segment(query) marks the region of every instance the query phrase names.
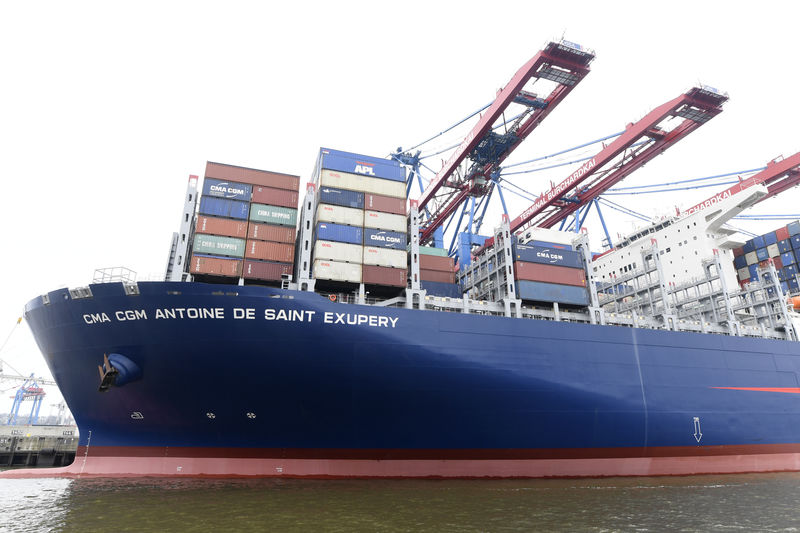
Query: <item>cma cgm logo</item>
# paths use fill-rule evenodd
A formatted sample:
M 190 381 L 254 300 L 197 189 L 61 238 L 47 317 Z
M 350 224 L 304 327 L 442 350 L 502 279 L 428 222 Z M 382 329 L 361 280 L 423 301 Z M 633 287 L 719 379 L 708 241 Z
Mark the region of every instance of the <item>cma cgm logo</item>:
M 547 250 L 548 251 L 536 252 L 536 256 L 541 258 L 546 259 L 551 263 L 564 260 L 564 256 L 560 254 L 551 252 Z
M 355 166 L 354 172 L 356 173 L 368 175 L 375 176 L 373 166 L 374 165 L 362 162 L 358 162 Z

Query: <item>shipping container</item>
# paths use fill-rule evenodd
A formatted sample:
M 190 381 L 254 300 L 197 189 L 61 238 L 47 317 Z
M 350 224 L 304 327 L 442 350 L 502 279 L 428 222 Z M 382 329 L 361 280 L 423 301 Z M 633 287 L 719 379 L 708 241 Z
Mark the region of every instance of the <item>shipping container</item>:
M 551 264 L 575 268 L 583 268 L 583 263 L 580 252 L 569 250 L 557 249 L 527 245 L 518 244 L 513 246 L 512 252 L 516 260 L 520 261 L 547 264 Z
M 239 259 L 234 259 L 221 257 L 201 255 L 192 255 L 189 272 L 192 274 L 202 274 L 231 277 L 240 277 L 242 272 L 242 261 Z
M 753 251 L 745 253 L 746 263 L 748 265 L 758 264 L 758 259 L 756 251 L 755 250 Z
M 445 272 L 441 271 L 420 269 L 420 281 L 431 281 L 443 283 L 456 283 L 456 272 Z
M 329 187 L 320 187 L 319 192 L 318 203 L 323 204 L 337 205 L 350 208 L 363 209 L 365 204 L 365 194 L 361 192 Z
M 787 282 L 785 281 L 781 281 L 780 284 L 783 292 L 786 294 L 789 292 L 789 286 Z
M 218 236 L 214 235 L 196 234 L 194 240 L 193 253 L 201 255 L 218 255 L 243 258 L 245 250 L 245 239 Z
M 369 265 L 366 264 L 362 266 L 362 281 L 364 284 L 402 287 L 407 287 L 407 270 L 404 268 L 392 268 L 383 266 Z
M 749 240 L 744 243 L 744 244 L 742 248 L 745 253 L 754 252 L 755 250 L 755 246 L 753 240 Z
M 527 229 L 523 234 L 519 235 L 520 239 L 525 241 L 526 245 L 534 245 L 535 241 L 543 243 L 544 247 L 559 247 L 559 249 L 573 249 L 571 245 L 576 236 L 575 232 L 569 231 L 562 231 L 546 228 L 533 227 Z M 517 243 L 512 239 L 512 245 Z
M 341 224 L 360 227 L 364 225 L 364 211 L 360 209 L 327 204 L 319 204 L 316 214 L 316 222 L 328 222 L 337 224 Z
M 750 274 L 749 269 L 746 267 L 737 270 L 737 276 L 740 282 L 741 281 L 748 280 L 749 282 Z
M 767 253 L 768 257 L 776 257 L 780 255 L 779 249 L 777 244 L 769 244 L 766 249 L 767 249 Z
M 454 259 L 446 256 L 430 255 L 426 255 L 420 254 L 419 260 L 420 268 L 428 270 L 435 270 L 449 272 L 454 272 L 455 268 Z
M 763 235 L 764 242 L 766 247 L 770 246 L 768 245 L 776 244 L 778 239 L 775 232 L 770 232 Z
M 554 248 L 560 250 L 573 250 L 573 247 L 569 244 L 556 243 L 547 241 L 535 240 L 531 240 L 526 243 L 526 245 L 531 246 L 535 246 L 547 248 Z
M 790 236 L 793 236 L 800 235 L 800 221 L 796 221 L 789 223 L 786 227 L 788 232 Z
M 800 234 L 796 235 L 794 235 L 790 237 L 790 242 L 794 250 L 800 250 Z
M 784 266 L 784 267 L 788 265 L 793 264 L 797 261 L 795 257 L 794 252 L 791 251 L 781 254 L 780 258 Z
M 199 213 L 202 214 L 220 217 L 233 218 L 244 220 L 248 218 L 249 205 L 247 202 L 211 197 L 202 197 L 200 201 Z
M 797 264 L 793 264 L 791 265 L 785 265 L 783 270 L 787 275 L 787 279 L 791 279 L 792 278 L 798 273 L 799 269 L 799 268 Z
M 756 236 L 751 239 L 753 243 L 753 245 L 756 250 L 760 248 L 764 248 L 765 244 L 763 236 Z
M 364 197 L 364 209 L 401 215 L 406 215 L 406 199 L 386 196 L 370 193 L 366 193 Z
M 780 256 L 779 256 L 772 258 L 772 259 L 776 269 L 780 269 L 783 268 L 783 264 L 782 260 Z
M 358 263 L 362 263 L 363 257 L 363 246 L 356 244 L 352 244 L 340 242 L 321 240 L 317 240 L 314 245 L 314 259 L 323 259 L 342 262 Z
M 432 255 L 446 257 L 448 256 L 448 252 L 446 249 L 434 247 L 424 246 L 419 246 L 420 255 Z
M 318 223 L 316 227 L 316 233 L 315 238 L 321 240 L 350 243 L 359 245 L 363 244 L 363 240 L 364 232 L 363 228 L 330 223 Z
M 455 283 L 444 283 L 432 281 L 424 281 L 420 281 L 420 288 L 426 291 L 428 296 L 433 296 L 453 298 L 459 299 L 463 297 L 461 291 L 459 284 Z
M 281 225 L 295 227 L 297 219 L 297 209 L 253 203 L 250 207 L 250 221 L 265 222 L 271 224 Z
M 744 253 L 743 247 L 737 247 L 732 250 L 734 258 L 735 257 L 743 256 L 745 252 Z
M 248 225 L 247 221 L 243 221 L 234 219 L 228 219 L 198 215 L 197 222 L 195 228 L 196 233 L 209 234 L 232 237 L 243 238 L 247 237 L 247 231 Z
M 313 275 L 316 279 L 360 283 L 362 278 L 362 265 L 355 263 L 346 263 L 319 259 L 313 262 Z
M 294 244 L 290 244 L 255 240 L 248 240 L 246 245 L 245 256 L 246 258 L 285 263 L 293 263 L 294 259 Z
M 785 269 L 782 269 L 778 271 L 778 278 L 780 281 L 784 281 L 787 279 L 787 275 L 786 274 Z
M 257 203 L 274 206 L 286 207 L 288 208 L 297 209 L 298 205 L 298 193 L 296 190 L 282 189 L 270 187 L 254 186 L 252 192 L 252 202 Z
M 258 223 L 250 221 L 248 225 L 247 239 L 287 243 L 295 243 L 297 231 L 294 227 L 284 226 L 279 226 L 270 224 Z
M 397 268 L 405 268 L 407 265 L 407 254 L 404 250 L 400 250 L 369 246 L 363 246 L 363 264 L 368 265 L 373 265 Z
M 246 259 L 244 262 L 242 278 L 249 279 L 276 281 L 281 281 L 284 274 L 288 275 L 292 275 L 293 263 L 285 263 L 262 261 Z
M 407 243 L 406 233 L 404 233 L 368 228 L 364 228 L 364 245 L 382 247 L 396 249 L 405 250 Z
M 514 264 L 515 274 L 515 279 L 531 281 L 539 281 L 558 284 L 585 287 L 586 283 L 585 271 L 581 269 L 546 264 L 534 263 L 529 263 L 516 261 Z
M 756 277 L 757 280 L 758 264 L 751 264 L 753 265 L 748 265 L 748 267 L 751 278 Z
M 340 171 L 401 182 L 405 183 L 405 170 L 398 161 L 384 159 L 325 148 L 320 148 L 320 168 Z
M 320 187 L 331 187 L 400 198 L 406 198 L 405 183 L 382 179 L 370 178 L 358 175 L 330 170 L 325 169 L 321 171 L 318 183 Z
M 205 178 L 203 184 L 202 195 L 208 197 L 216 197 L 249 202 L 251 199 L 252 186 L 251 185 L 225 181 L 211 178 Z
M 298 192 L 300 179 L 299 176 L 260 170 L 237 166 L 211 162 L 207 162 L 205 174 L 205 178 L 213 178 L 221 180 L 228 180 L 247 184 L 293 190 Z
M 560 304 L 586 306 L 589 302 L 587 289 L 580 287 L 522 280 L 517 282 L 517 293 L 520 298 L 524 300 L 551 303 L 555 302 Z
M 756 251 L 756 256 L 758 260 L 759 261 L 763 261 L 769 258 L 770 257 L 766 248 L 758 248 Z
M 735 256 L 733 261 L 735 268 L 739 269 L 747 266 L 746 257 L 747 256 L 742 255 L 740 256 Z
M 775 231 L 777 240 L 780 242 L 781 241 L 789 239 L 790 235 L 787 227 L 783 227 L 779 228 Z
M 796 249 L 793 253 L 795 257 L 795 264 L 796 264 L 800 265 L 800 249 Z
M 364 210 L 364 227 L 387 230 L 398 232 L 406 232 L 407 228 L 407 220 L 405 215 L 400 215 L 370 210 Z
M 800 282 L 795 278 L 790 278 L 792 279 L 787 279 L 787 283 L 789 288 L 789 292 L 792 294 L 796 294 L 800 289 Z
M 778 243 L 778 247 L 779 251 L 781 254 L 792 251 L 792 247 L 791 242 L 787 237 L 787 239 L 779 241 Z

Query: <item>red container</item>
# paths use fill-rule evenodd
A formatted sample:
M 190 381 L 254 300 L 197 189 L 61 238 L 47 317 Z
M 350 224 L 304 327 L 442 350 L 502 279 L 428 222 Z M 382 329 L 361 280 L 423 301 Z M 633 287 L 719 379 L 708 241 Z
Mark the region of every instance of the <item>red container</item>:
M 420 280 L 425 281 L 430 281 L 444 283 L 455 283 L 456 276 L 454 272 L 446 272 L 434 270 L 420 269 Z
M 407 287 L 407 270 L 403 269 L 369 265 L 362 265 L 362 281 L 364 284 L 388 286 Z
M 455 269 L 453 258 L 439 256 L 420 254 L 419 259 L 421 269 L 448 272 L 453 272 Z
M 745 255 L 745 253 L 743 249 L 743 247 L 733 248 L 733 256 L 736 257 L 740 256 Z
M 784 265 L 780 256 L 777 256 L 772 258 L 775 268 L 778 270 L 782 269 Z
M 245 255 L 246 258 L 255 259 L 285 263 L 293 263 L 294 259 L 294 245 L 279 243 L 254 240 L 248 240 L 246 244 Z
M 202 215 L 198 215 L 195 231 L 197 233 L 243 238 L 247 237 L 247 221 L 228 219 L 224 219 Z
M 209 256 L 199 256 L 193 255 L 191 259 L 190 268 L 190 274 L 205 274 L 232 277 L 240 277 L 242 270 L 242 261 L 237 259 L 211 257 Z
M 776 230 L 775 231 L 776 237 L 778 241 L 785 240 L 790 238 L 790 234 L 788 230 L 788 227 L 783 227 Z
M 395 214 L 404 215 L 406 214 L 406 200 L 403 198 L 398 198 L 390 197 L 368 193 L 365 193 L 364 209 Z
M 280 281 L 283 274 L 291 274 L 293 269 L 293 264 L 287 263 L 270 262 L 253 260 L 245 260 L 242 275 L 246 279 L 253 279 L 275 281 Z
M 583 269 L 579 269 L 561 266 L 536 263 L 531 263 L 516 261 L 514 263 L 516 280 L 534 281 L 584 287 L 586 286 L 585 273 Z
M 296 229 L 292 227 L 279 226 L 261 223 L 256 223 L 251 221 L 248 226 L 247 237 L 249 239 L 294 244 L 296 237 Z
M 259 186 L 254 186 L 252 193 L 252 202 L 275 206 L 279 206 L 298 209 L 298 192 L 294 190 L 283 189 Z
M 300 178 L 297 176 L 260 170 L 230 165 L 211 162 L 207 162 L 205 177 L 268 187 L 298 191 Z

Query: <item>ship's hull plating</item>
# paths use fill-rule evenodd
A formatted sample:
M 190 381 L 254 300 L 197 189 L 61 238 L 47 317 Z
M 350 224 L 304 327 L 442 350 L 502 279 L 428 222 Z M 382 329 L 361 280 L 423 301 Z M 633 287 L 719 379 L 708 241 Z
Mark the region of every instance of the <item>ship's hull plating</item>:
M 166 283 L 139 283 L 140 295 L 126 295 L 121 284 L 93 285 L 91 298 L 72 299 L 66 290 L 52 292 L 46 305 L 39 297 L 28 304 L 25 316 L 82 432 L 76 463 L 61 470 L 8 472 L 3 475 L 111 475 L 503 477 L 646 475 L 800 470 L 800 343 L 761 339 L 341 304 L 315 294 L 265 288 Z M 98 392 L 103 354 L 120 354 L 139 368 L 105 392 Z

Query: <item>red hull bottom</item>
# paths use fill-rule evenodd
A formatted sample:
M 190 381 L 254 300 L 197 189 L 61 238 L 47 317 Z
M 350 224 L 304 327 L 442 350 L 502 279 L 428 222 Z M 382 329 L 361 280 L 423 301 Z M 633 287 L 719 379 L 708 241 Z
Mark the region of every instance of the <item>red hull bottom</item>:
M 81 447 L 74 463 L 68 467 L 12 470 L 0 472 L 0 478 L 67 477 L 236 477 L 378 478 L 519 478 L 645 476 L 713 474 L 789 471 L 800 471 L 800 452 L 770 453 L 725 453 L 718 455 L 689 455 L 638 457 L 551 458 L 547 459 L 418 459 L 308 458 L 210 457 L 144 456 L 139 448 L 131 455 L 87 455 Z M 171 456 L 178 450 L 170 449 Z M 115 448 L 114 453 L 125 449 Z

